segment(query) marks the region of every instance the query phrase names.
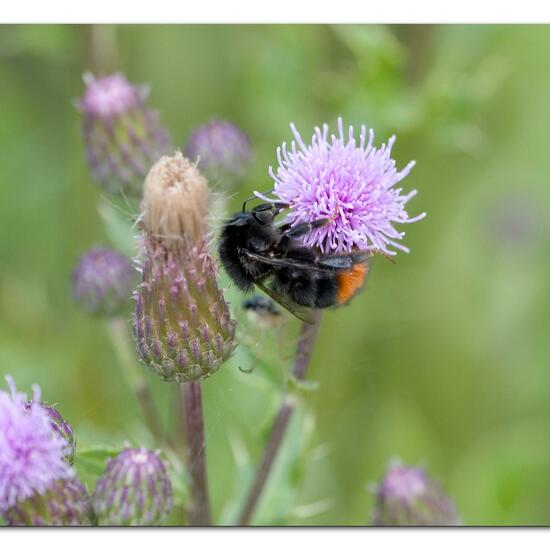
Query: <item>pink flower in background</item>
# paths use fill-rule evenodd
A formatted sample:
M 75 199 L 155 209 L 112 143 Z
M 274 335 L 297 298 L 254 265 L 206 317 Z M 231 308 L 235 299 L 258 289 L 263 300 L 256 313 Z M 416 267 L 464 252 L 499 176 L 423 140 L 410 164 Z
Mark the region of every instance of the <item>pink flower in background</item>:
M 83 116 L 83 136 L 86 148 L 86 157 L 94 179 L 107 191 L 115 194 L 122 192 L 136 198 L 140 198 L 144 178 L 152 165 L 164 154 L 170 151 L 171 147 L 169 134 L 160 121 L 157 113 L 148 106 L 147 99 L 149 92 L 148 87 L 131 84 L 121 73 L 97 78 L 88 73 L 84 76 L 86 87 L 83 97 L 76 103 Z
M 222 120 L 214 120 L 195 129 L 191 135 L 185 147 L 185 155 L 194 162 L 198 162 L 199 169 L 214 183 L 221 178 L 225 182 L 244 177 L 252 158 L 252 153 L 249 138 L 241 129 L 229 122 Z

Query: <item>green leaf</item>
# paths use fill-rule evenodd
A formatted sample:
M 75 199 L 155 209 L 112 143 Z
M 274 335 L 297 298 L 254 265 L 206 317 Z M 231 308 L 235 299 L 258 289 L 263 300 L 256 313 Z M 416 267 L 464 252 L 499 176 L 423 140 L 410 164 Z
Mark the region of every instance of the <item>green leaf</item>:
M 117 455 L 122 451 L 122 447 L 112 447 L 99 445 L 82 449 L 77 451 L 76 460 L 76 465 L 77 469 L 83 471 L 84 474 L 95 476 L 100 476 L 103 472 L 107 460 Z
M 252 519 L 251 525 L 284 525 L 285 521 L 294 511 L 302 477 L 300 474 L 304 464 L 308 459 L 307 449 L 313 429 L 313 416 L 298 407 L 295 410 L 283 442 L 279 450 L 269 478 Z M 220 515 L 219 525 L 235 525 L 248 495 L 254 479 L 261 455 L 253 460 L 244 441 L 238 434 L 230 433 L 229 438 L 236 467 L 236 471 L 233 495 L 226 503 Z M 266 432 L 265 441 L 269 437 L 271 430 Z
M 130 211 L 131 205 L 120 206 L 111 199 L 106 197 L 102 197 L 98 204 L 98 211 L 104 225 L 106 233 L 114 247 L 131 258 L 136 255 L 136 238 L 137 233 L 134 229 L 134 223 L 132 219 L 134 216 Z
M 243 507 L 254 478 L 255 470 L 255 465 L 252 460 L 248 449 L 244 441 L 238 433 L 229 433 L 228 437 L 231 447 L 236 468 L 236 473 L 234 476 L 233 493 L 224 506 L 220 514 L 219 521 L 219 525 L 235 525 L 238 521 L 239 515 Z
M 360 63 L 368 67 L 371 72 L 377 72 L 384 66 L 392 68 L 398 67 L 403 61 L 405 53 L 403 48 L 388 26 L 376 25 L 334 25 L 331 27 L 338 39 L 348 47 Z
M 172 449 L 168 448 L 162 452 L 168 464 L 168 472 L 172 483 L 174 506 L 175 508 L 184 506 L 187 502 L 189 498 L 189 479 L 186 467 L 177 454 Z
M 256 512 L 253 524 L 260 525 L 284 525 L 295 507 L 303 478 L 303 471 L 305 464 L 309 459 L 307 451 L 314 428 L 314 419 L 312 414 L 300 406 L 296 406 L 295 410 L 282 445 L 280 449 Z

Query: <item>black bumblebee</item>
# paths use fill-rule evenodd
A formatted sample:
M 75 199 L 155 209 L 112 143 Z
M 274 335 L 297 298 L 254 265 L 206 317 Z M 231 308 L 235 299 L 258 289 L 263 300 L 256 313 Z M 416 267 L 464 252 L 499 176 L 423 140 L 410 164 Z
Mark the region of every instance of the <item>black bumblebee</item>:
M 283 321 L 282 313 L 275 305 L 272 299 L 266 296 L 256 294 L 243 301 L 242 308 L 247 311 L 249 317 L 253 323 L 263 329 L 272 327 L 281 324 Z
M 253 295 L 253 296 L 244 300 L 242 306 L 244 310 L 250 311 L 257 312 L 271 316 L 280 316 L 281 314 L 280 310 L 276 307 L 271 299 L 265 296 L 259 295 Z
M 275 218 L 288 204 L 275 202 L 261 204 L 247 212 L 245 200 L 242 211 L 230 218 L 223 226 L 218 247 L 221 262 L 233 282 L 244 292 L 248 292 L 256 285 L 273 299 L 302 320 L 312 322 L 311 308 L 323 308 L 347 303 L 363 285 L 368 272 L 368 252 L 354 252 L 342 255 L 326 254 L 300 243 L 299 237 L 330 222 L 328 218 L 298 224 L 293 227 L 289 224 L 275 225 Z

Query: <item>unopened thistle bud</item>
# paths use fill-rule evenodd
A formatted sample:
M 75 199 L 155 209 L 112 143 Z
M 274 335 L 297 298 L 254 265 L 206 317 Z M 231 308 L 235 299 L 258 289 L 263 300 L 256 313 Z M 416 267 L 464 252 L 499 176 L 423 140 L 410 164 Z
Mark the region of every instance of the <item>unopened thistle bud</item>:
M 214 120 L 195 129 L 188 141 L 185 148 L 185 155 L 193 161 L 198 162 L 201 169 L 213 183 L 221 180 L 225 183 L 231 183 L 243 177 L 250 164 L 252 157 L 250 143 L 246 134 L 236 126 L 227 121 L 219 120 Z
M 114 458 L 108 461 L 104 472 L 97 484 L 93 497 L 93 505 L 100 525 L 120 526 L 125 525 L 144 526 L 157 525 L 163 522 L 169 515 L 172 509 L 172 486 L 164 464 L 156 452 L 142 448 L 138 449 L 127 448 Z
M 49 419 L 51 428 L 54 433 L 62 438 L 65 442 L 65 448 L 63 453 L 63 457 L 66 462 L 71 465 L 74 463 L 76 450 L 76 439 L 73 431 L 70 425 L 62 416 L 56 408 L 45 403 L 34 404 L 33 400 L 26 403 L 26 409 L 29 410 L 34 406 L 38 406 L 43 409 Z
M 88 526 L 95 525 L 95 516 L 89 495 L 83 485 L 75 478 L 63 480 L 56 480 L 44 494 L 36 492 L 26 499 L 18 503 L 3 513 L 4 518 L 7 524 L 13 526 Z
M 189 160 L 178 153 L 172 157 L 163 157 L 152 169 L 145 182 L 143 209 L 144 246 L 142 272 L 142 282 L 134 294 L 136 301 L 134 331 L 138 350 L 144 362 L 165 380 L 183 383 L 208 377 L 217 370 L 232 352 L 235 323 L 230 317 L 228 307 L 217 285 L 215 267 L 207 247 L 205 218 L 208 206 L 208 186 L 206 180 Z
M 132 85 L 121 73 L 95 79 L 92 75 L 86 75 L 85 80 L 87 86 L 83 98 L 79 101 L 78 106 L 83 115 L 83 135 L 85 143 L 87 160 L 95 180 L 108 192 L 115 193 L 122 191 L 126 194 L 137 197 L 141 195 L 143 180 L 151 166 L 163 154 L 170 150 L 170 142 L 167 132 L 160 122 L 157 113 L 149 109 L 146 103 L 148 88 Z
M 377 489 L 373 524 L 379 526 L 451 526 L 460 524 L 454 504 L 447 496 L 437 482 L 429 478 L 425 471 L 419 468 L 396 465 L 392 464 Z
M 74 300 L 89 313 L 101 316 L 113 316 L 123 313 L 128 307 L 137 276 L 136 272 L 128 258 L 111 249 L 101 247 L 90 250 L 82 256 L 72 275 L 72 288 Z

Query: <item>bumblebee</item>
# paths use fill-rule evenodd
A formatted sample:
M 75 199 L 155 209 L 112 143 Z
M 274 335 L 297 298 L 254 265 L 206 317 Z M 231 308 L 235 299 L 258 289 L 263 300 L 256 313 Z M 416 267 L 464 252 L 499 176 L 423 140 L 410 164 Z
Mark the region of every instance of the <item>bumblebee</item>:
M 324 218 L 291 226 L 288 222 L 278 225 L 274 222 L 278 214 L 290 205 L 281 202 L 263 203 L 247 212 L 245 201 L 241 212 L 234 215 L 223 225 L 218 246 L 218 250 L 222 265 L 235 285 L 244 292 L 249 292 L 255 285 L 275 301 L 305 322 L 313 322 L 312 308 L 325 308 L 347 303 L 362 287 L 368 273 L 370 252 L 360 251 L 345 254 L 324 254 L 315 248 L 304 246 L 299 239 L 311 231 L 330 223 L 330 218 Z
M 277 308 L 272 300 L 266 296 L 256 294 L 243 301 L 242 308 L 247 311 L 248 316 L 253 324 L 258 326 L 262 329 L 270 328 L 281 324 L 283 321 L 281 310 Z

